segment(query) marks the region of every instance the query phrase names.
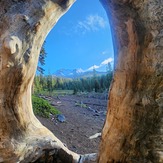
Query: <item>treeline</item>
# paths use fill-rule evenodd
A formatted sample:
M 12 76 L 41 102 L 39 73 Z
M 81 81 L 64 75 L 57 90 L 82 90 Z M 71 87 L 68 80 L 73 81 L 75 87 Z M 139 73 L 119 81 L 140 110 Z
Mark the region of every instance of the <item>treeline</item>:
M 93 91 L 98 92 L 102 92 L 109 89 L 110 84 L 112 79 L 112 70 L 105 75 L 99 76 L 94 75 L 93 77 L 87 77 L 71 79 L 54 77 L 51 75 L 43 76 L 45 75 L 36 75 L 34 81 L 34 92 L 38 94 L 44 91 L 51 92 L 52 92 L 55 90 L 73 90 L 74 94 L 75 94 L 78 92 L 89 92 Z

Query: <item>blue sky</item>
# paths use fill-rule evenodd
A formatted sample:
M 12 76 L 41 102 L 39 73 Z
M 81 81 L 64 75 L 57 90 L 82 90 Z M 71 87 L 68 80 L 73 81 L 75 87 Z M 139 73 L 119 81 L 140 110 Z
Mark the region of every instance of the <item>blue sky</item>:
M 102 6 L 98 0 L 76 0 L 75 3 L 65 15 L 63 15 L 48 35 L 46 39 L 45 49 L 47 53 L 46 63 L 44 67 L 45 71 L 45 74 L 52 73 L 61 68 L 70 69 L 82 68 L 85 71 L 90 70 L 94 67 L 98 70 L 106 70 L 106 63 L 113 61 L 113 51 L 110 27 L 108 23 L 108 19 L 104 10 Z

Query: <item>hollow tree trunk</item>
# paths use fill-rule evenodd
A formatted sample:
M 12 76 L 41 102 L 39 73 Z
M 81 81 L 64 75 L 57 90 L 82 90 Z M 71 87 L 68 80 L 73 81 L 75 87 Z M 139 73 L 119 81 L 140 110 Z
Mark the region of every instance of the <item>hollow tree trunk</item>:
M 31 97 L 31 87 L 34 77 L 37 65 L 38 58 L 41 46 L 46 36 L 58 19 L 70 6 L 75 0 L 24 0 L 26 1 L 18 0 L 1 0 L 0 3 L 0 162 L 35 162 L 38 158 L 47 156 L 49 151 L 55 157 L 59 158 L 64 162 L 78 162 L 80 155 L 74 153 L 68 150 L 49 130 L 42 126 L 40 122 L 35 117 L 32 110 Z
M 161 0 L 101 0 L 109 16 L 112 29 L 115 49 L 115 73 L 110 92 L 108 107 L 108 111 L 102 135 L 102 139 L 100 147 L 99 163 L 103 163 L 121 162 L 144 163 L 150 162 L 157 163 L 163 163 L 163 1 Z
M 163 98 L 163 76 L 162 72 L 163 66 L 163 52 L 162 48 L 163 44 L 162 17 L 163 17 L 162 6 L 162 0 L 152 0 L 146 1 L 140 0 L 126 1 L 114 0 L 101 0 L 103 3 L 111 19 L 116 52 L 115 61 L 116 65 L 114 78 L 109 97 L 109 108 L 103 132 L 99 159 L 99 163 L 114 162 L 163 162 L 162 147 L 162 129 L 163 122 L 162 118 Z M 73 2 L 73 0 L 1 0 L 0 3 L 0 162 L 34 162 L 40 157 L 47 162 L 50 158 L 49 153 L 53 155 L 53 159 L 61 159 L 62 162 L 78 162 L 80 155 L 74 153 L 70 151 L 48 130 L 40 124 L 33 114 L 31 102 L 31 87 L 36 69 L 39 52 L 42 44 L 47 34 L 59 18 L 69 7 Z M 86 161 L 88 157 L 80 157 L 80 162 Z

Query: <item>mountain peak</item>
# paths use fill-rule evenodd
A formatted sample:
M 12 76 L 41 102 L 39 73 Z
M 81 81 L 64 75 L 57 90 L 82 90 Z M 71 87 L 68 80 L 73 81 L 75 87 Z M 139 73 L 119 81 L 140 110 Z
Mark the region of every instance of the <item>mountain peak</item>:
M 84 73 L 85 71 L 81 68 L 77 68 L 79 69 L 74 69 L 73 71 L 80 74 L 80 73 Z
M 56 71 L 53 75 L 57 77 L 68 78 L 76 78 L 85 77 L 89 77 L 94 75 L 94 72 L 92 71 L 84 71 L 83 69 L 79 68 L 77 69 L 60 69 Z M 107 73 L 105 72 L 100 72 L 96 71 L 97 75 L 102 75 Z

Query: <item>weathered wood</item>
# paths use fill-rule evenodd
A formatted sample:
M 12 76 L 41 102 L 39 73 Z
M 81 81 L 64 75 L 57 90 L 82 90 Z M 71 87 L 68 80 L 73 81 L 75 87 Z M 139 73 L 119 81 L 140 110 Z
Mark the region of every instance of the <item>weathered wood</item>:
M 23 1 L 19 0 L 1 0 L 0 3 L 0 162 L 33 162 L 42 157 L 49 151 L 59 157 L 65 158 L 74 162 L 78 162 L 80 155 L 77 154 L 70 151 L 47 129 L 36 119 L 33 113 L 31 101 L 31 87 L 35 73 L 41 46 L 47 34 L 58 20 L 69 8 L 74 1 L 75 0 L 27 0 Z M 60 155 L 64 154 L 64 156 Z
M 163 108 L 163 0 L 101 0 L 108 14 L 111 25 L 115 50 L 115 70 L 114 77 L 110 92 L 109 98 L 108 111 L 102 135 L 102 141 L 100 147 L 99 162 L 102 163 L 122 162 L 139 163 L 145 163 L 149 162 L 156 163 L 163 162 Z
M 163 145 L 162 141 L 163 133 L 163 57 L 163 0 L 101 0 L 107 12 L 110 19 L 115 49 L 115 70 L 114 79 L 111 87 L 109 99 L 108 111 L 102 135 L 102 141 L 100 146 L 99 163 L 116 162 L 154 162 L 159 163 L 163 162 Z M 7 162 L 11 163 L 20 162 L 35 162 L 39 161 L 50 162 L 50 158 L 58 162 L 95 162 L 97 155 L 87 155 L 81 156 L 69 150 L 47 129 L 36 119 L 33 113 L 31 99 L 31 87 L 35 73 L 40 49 L 45 38 L 48 33 L 63 13 L 65 13 L 75 0 L 1 0 L 0 3 L 0 162 Z

